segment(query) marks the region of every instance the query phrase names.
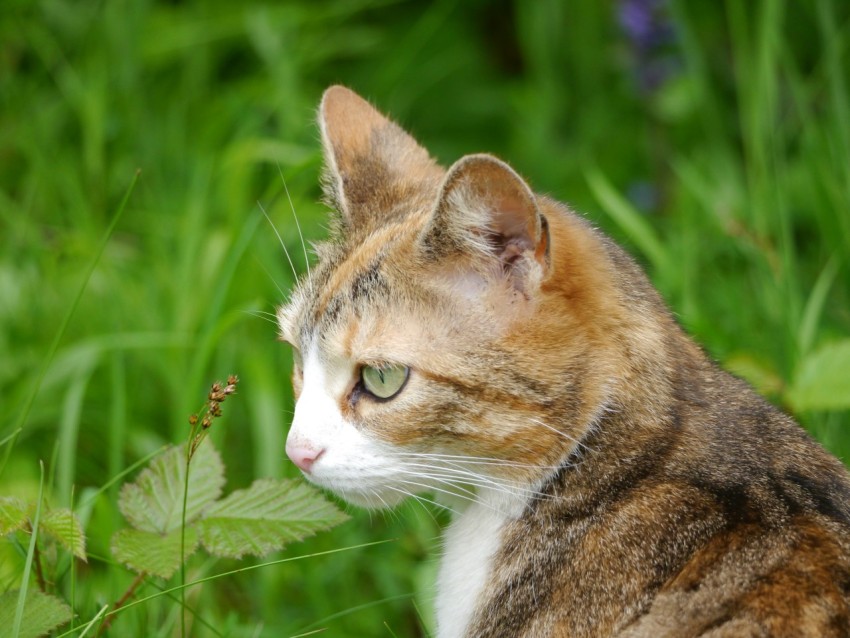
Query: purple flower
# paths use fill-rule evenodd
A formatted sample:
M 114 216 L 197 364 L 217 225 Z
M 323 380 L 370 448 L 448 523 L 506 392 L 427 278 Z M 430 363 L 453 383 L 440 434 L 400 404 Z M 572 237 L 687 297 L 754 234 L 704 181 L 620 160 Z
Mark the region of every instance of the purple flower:
M 676 37 L 675 25 L 669 16 L 667 0 L 620 0 L 618 7 L 618 21 L 627 39 L 633 54 L 632 59 L 638 87 L 644 93 L 650 93 L 659 87 L 674 73 L 678 66 L 677 60 L 668 51 L 670 45 L 675 43 Z

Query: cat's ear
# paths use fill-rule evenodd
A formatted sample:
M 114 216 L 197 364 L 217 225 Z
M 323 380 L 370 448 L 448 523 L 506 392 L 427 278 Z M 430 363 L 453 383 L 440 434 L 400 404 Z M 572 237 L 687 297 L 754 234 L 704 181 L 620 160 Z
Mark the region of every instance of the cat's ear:
M 460 255 L 472 258 L 472 263 L 489 272 L 499 272 L 519 291 L 528 294 L 548 273 L 550 263 L 548 223 L 539 209 L 536 197 L 524 180 L 507 164 L 490 155 L 477 154 L 464 157 L 453 165 L 446 176 L 431 220 L 422 237 L 424 252 L 431 259 L 441 260 Z
M 343 222 L 349 229 L 371 227 L 391 216 L 402 214 L 420 200 L 431 198 L 444 172 L 422 147 L 403 129 L 380 113 L 356 93 L 342 86 L 333 86 L 325 91 L 319 109 L 319 121 L 325 156 L 325 194 L 332 204 L 342 214 Z

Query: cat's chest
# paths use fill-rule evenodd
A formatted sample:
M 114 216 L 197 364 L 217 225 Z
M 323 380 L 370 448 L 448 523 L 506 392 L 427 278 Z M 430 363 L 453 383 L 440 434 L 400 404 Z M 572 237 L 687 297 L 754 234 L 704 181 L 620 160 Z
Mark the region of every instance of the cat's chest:
M 437 638 L 459 638 L 464 636 L 477 607 L 485 599 L 493 581 L 493 560 L 501 545 L 504 527 L 520 511 L 522 507 L 496 508 L 486 504 L 474 503 L 454 519 L 443 535 L 444 550 L 441 562 L 437 584 Z

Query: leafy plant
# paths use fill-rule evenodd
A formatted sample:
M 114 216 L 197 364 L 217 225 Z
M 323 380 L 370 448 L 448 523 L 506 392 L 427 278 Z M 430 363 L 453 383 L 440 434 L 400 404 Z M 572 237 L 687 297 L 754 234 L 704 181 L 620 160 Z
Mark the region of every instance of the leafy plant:
M 19 631 L 18 637 L 39 636 L 68 622 L 72 615 L 71 608 L 51 592 L 52 585 L 55 581 L 58 562 L 57 545 L 86 562 L 85 537 L 79 520 L 71 510 L 65 508 L 42 510 L 38 502 L 28 503 L 13 497 L 0 497 L 0 536 L 8 537 L 23 547 L 22 538 L 32 549 L 30 556 L 35 573 L 38 589 L 31 588 L 11 590 L 0 595 L 0 628 L 7 627 Z
M 263 556 L 288 544 L 339 524 L 348 518 L 317 491 L 303 483 L 290 479 L 259 479 L 246 489 L 238 490 L 220 499 L 225 479 L 224 466 L 218 453 L 209 440 L 198 446 L 189 466 L 188 492 L 185 523 L 186 535 L 185 551 L 181 554 L 182 505 L 185 476 L 185 446 L 173 446 L 153 461 L 134 482 L 123 485 L 118 505 L 131 527 L 117 531 L 111 540 L 114 557 L 136 572 L 168 578 L 201 546 L 211 555 L 226 558 L 240 558 L 246 555 Z
M 56 597 L 36 590 L 29 590 L 27 594 L 23 609 L 21 629 L 18 638 L 35 638 L 55 629 L 71 620 L 72 613 L 69 606 Z M 13 627 L 19 592 L 17 589 L 0 595 L 0 628 L 9 628 Z
M 260 479 L 221 498 L 226 479 L 224 462 L 207 435 L 214 420 L 221 415 L 221 403 L 237 390 L 238 378 L 231 375 L 226 383 L 214 382 L 203 410 L 190 418 L 191 430 L 186 444 L 170 446 L 153 458 L 134 481 L 122 485 L 117 506 L 130 526 L 114 532 L 110 547 L 115 558 L 138 575 L 107 615 L 105 606 L 84 630 L 88 631 L 102 615 L 106 617 L 98 633 L 108 630 L 116 611 L 126 604 L 149 576 L 170 579 L 200 547 L 214 557 L 239 559 L 247 555 L 262 556 L 345 521 L 348 517 L 307 484 L 291 479 Z M 38 589 L 22 588 L 0 594 L 0 627 L 12 627 L 16 638 L 41 636 L 72 620 L 72 608 L 50 592 L 52 582 L 56 582 L 59 548 L 83 561 L 87 561 L 85 536 L 78 516 L 69 508 L 44 508 L 41 490 L 37 502 L 29 503 L 14 497 L 0 495 L 0 536 L 12 537 L 20 546 L 29 545 L 28 564 L 33 566 Z M 181 593 L 185 584 L 185 573 L 181 574 Z M 24 586 L 30 582 L 25 573 Z

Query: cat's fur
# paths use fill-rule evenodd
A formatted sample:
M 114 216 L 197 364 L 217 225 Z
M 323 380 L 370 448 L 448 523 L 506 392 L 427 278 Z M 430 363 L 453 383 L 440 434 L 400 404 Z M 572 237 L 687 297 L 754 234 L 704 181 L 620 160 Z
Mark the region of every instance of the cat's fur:
M 639 267 L 623 250 L 563 205 L 534 193 L 511 168 L 489 155 L 472 155 L 443 170 L 409 135 L 348 89 L 332 86 L 322 100 L 319 119 L 326 155 L 326 193 L 339 214 L 329 240 L 318 246 L 318 262 L 279 313 L 282 336 L 304 354 L 292 377 L 299 397 L 287 450 L 313 450 L 308 478 L 358 504 L 389 506 L 408 493 L 432 489 L 457 511 L 447 532 L 438 586 L 439 637 L 640 636 L 850 636 L 850 481 L 844 467 L 791 420 L 715 364 L 683 333 Z M 359 367 L 384 362 L 410 366 L 408 382 L 396 398 L 380 402 L 362 393 Z

